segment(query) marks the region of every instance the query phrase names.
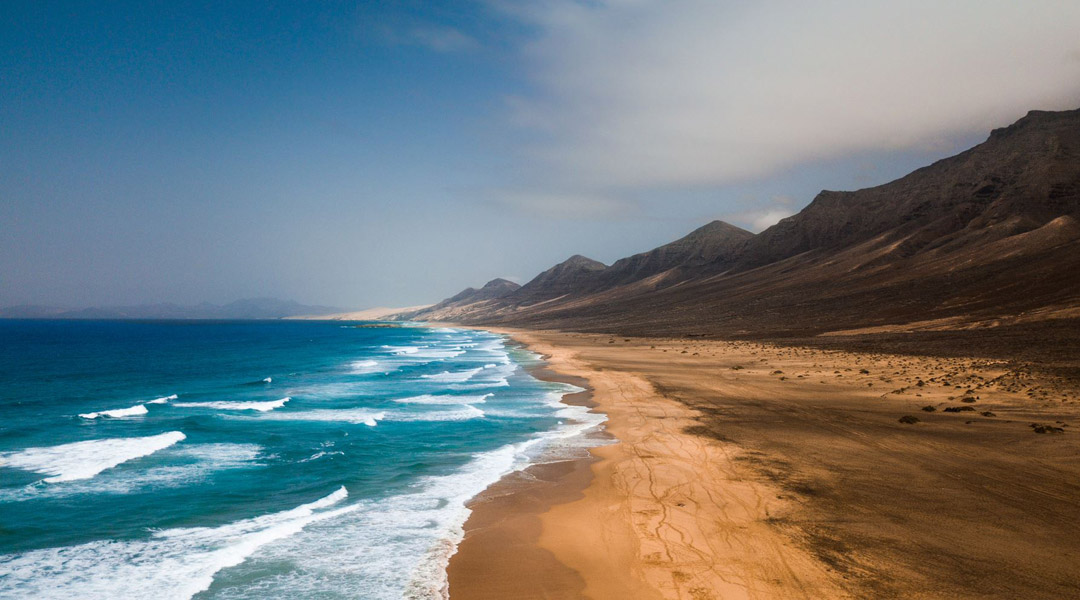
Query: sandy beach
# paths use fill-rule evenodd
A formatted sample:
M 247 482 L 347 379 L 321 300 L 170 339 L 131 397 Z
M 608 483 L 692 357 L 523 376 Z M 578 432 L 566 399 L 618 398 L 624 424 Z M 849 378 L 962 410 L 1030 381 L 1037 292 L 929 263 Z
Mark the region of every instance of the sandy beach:
M 476 598 L 679 598 L 1059 598 L 1080 596 L 1080 502 L 1080 444 L 1075 431 L 1080 395 L 1073 382 L 993 359 L 917 357 L 776 346 L 747 342 L 694 341 L 507 330 L 515 339 L 547 357 L 551 371 L 588 381 L 593 404 L 608 416 L 607 432 L 617 441 L 592 450 L 593 459 L 541 466 L 499 484 L 474 501 L 465 539 L 450 564 L 450 595 L 456 600 Z

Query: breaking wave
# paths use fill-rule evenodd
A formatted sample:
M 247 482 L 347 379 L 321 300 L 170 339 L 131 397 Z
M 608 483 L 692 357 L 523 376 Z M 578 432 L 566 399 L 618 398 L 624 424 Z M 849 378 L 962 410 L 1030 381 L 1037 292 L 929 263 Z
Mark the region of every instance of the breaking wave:
M 185 435 L 177 430 L 153 436 L 129 438 L 114 438 L 77 442 L 50 447 L 32 448 L 0 454 L 0 465 L 50 475 L 43 480 L 48 484 L 91 478 L 105 470 L 131 460 L 152 454 L 185 439 Z

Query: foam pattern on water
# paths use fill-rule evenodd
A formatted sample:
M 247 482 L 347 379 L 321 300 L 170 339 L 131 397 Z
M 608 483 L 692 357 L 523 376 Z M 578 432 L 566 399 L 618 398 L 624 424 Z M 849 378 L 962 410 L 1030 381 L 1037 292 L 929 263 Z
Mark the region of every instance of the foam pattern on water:
M 451 328 L 368 328 L 316 323 L 173 325 L 142 324 L 62 325 L 41 346 L 39 357 L 50 357 L 73 338 L 71 327 L 87 336 L 85 353 L 63 362 L 0 363 L 0 406 L 9 416 L 9 429 L 0 432 L 0 526 L 11 534 L 0 540 L 0 598 L 286 598 L 445 599 L 445 567 L 462 536 L 467 501 L 503 476 L 533 464 L 582 456 L 602 427 L 603 416 L 559 401 L 578 387 L 535 380 L 524 367 L 539 364 L 539 356 L 508 345 L 504 337 L 486 332 Z M 104 366 L 73 375 L 51 365 L 80 363 L 100 355 Z M 69 382 L 63 387 L 43 386 L 42 381 Z M 108 367 L 126 360 L 125 368 L 110 373 Z M 105 337 L 95 338 L 96 328 L 110 328 Z M 26 374 L 23 388 L 10 384 Z

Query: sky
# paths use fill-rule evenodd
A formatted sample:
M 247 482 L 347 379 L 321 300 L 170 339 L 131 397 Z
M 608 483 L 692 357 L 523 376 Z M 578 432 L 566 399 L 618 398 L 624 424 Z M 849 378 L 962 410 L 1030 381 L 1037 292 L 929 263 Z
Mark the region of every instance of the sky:
M 1080 108 L 1080 2 L 1069 0 L 734 2 L 718 0 L 492 0 L 444 2 L 69 2 L 9 0 L 0 4 L 0 305 L 37 304 L 74 307 L 165 302 L 188 304 L 267 296 L 348 308 L 426 304 L 499 276 L 522 282 L 575 253 L 608 262 L 676 239 L 715 218 L 759 231 L 806 206 L 821 189 L 855 189 L 881 184 L 973 145 L 1030 111 Z

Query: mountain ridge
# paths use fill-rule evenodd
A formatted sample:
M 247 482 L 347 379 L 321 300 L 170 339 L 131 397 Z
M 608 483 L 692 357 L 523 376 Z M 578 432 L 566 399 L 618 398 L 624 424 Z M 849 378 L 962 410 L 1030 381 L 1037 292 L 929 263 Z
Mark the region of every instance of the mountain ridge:
M 801 336 L 938 319 L 958 324 L 1005 322 L 1020 314 L 1071 314 L 1071 308 L 1080 306 L 1080 207 L 1080 109 L 1060 112 L 1032 111 L 1011 125 L 993 130 L 983 143 L 881 185 L 854 191 L 822 191 L 802 210 L 756 235 L 720 222 L 711 222 L 674 242 L 614 262 L 609 268 L 578 255 L 545 271 L 513 294 L 459 311 L 456 317 L 469 324 L 526 326 L 650 335 Z M 431 311 L 425 317 L 434 320 L 441 316 Z

